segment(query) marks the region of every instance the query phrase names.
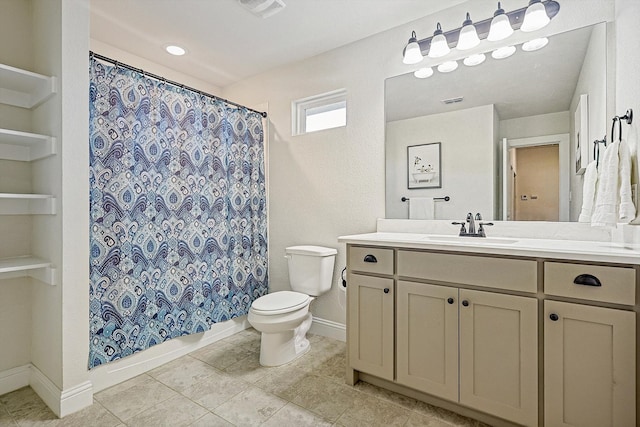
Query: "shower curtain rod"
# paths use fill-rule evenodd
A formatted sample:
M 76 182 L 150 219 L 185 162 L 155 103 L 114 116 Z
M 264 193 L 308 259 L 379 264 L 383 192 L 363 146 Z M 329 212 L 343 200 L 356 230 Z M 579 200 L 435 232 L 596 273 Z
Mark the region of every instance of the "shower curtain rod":
M 182 84 L 165 78 L 152 73 L 147 72 L 142 69 L 137 68 L 91 51 L 90 52 L 90 58 L 94 58 L 103 61 L 111 63 L 118 67 L 122 67 L 139 73 L 143 75 L 175 86 L 195 92 L 201 95 L 221 101 L 239 108 L 243 108 L 256 113 L 260 114 L 263 118 L 267 118 L 267 113 L 259 111 L 225 99 Z

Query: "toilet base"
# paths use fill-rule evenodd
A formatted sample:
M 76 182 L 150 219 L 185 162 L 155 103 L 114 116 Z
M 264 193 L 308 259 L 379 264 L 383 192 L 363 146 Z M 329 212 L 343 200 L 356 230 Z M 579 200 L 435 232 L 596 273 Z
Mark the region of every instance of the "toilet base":
M 305 354 L 310 350 L 310 344 L 306 336 L 307 331 L 309 330 L 312 322 L 312 316 L 310 312 L 296 329 L 273 333 L 261 332 L 261 338 L 260 361 L 261 366 L 273 367 L 282 365 L 288 363 Z

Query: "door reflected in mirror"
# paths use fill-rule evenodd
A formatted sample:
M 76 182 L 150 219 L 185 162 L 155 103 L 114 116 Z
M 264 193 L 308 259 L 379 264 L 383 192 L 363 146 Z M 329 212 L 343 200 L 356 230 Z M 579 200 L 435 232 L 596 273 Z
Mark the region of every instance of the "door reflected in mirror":
M 447 74 L 436 71 L 427 79 L 416 78 L 413 72 L 387 79 L 385 83 L 386 155 L 386 218 L 409 218 L 409 201 L 403 203 L 402 198 L 435 198 L 450 196 L 450 202 L 435 202 L 435 219 L 461 219 L 468 212 L 481 212 L 486 219 L 561 221 L 576 221 L 581 208 L 583 175 L 575 172 L 577 156 L 585 156 L 581 161 L 584 166 L 593 158 L 592 141 L 602 139 L 606 132 L 607 121 L 606 110 L 606 23 L 596 25 L 550 36 L 545 48 L 530 52 L 524 51 L 521 45 L 516 46 L 516 53 L 505 59 L 494 59 L 489 54 L 483 63 L 473 67 L 460 64 L 457 70 Z M 407 187 L 406 147 L 441 142 L 441 187 L 413 189 Z M 582 95 L 588 95 L 589 105 L 576 133 L 575 112 Z M 541 155 L 526 155 L 530 153 L 554 152 L 555 160 L 531 165 L 527 158 L 539 159 Z M 533 175 L 531 182 L 546 183 L 540 186 L 528 184 L 524 177 L 525 172 Z M 582 151 L 576 151 L 577 133 L 581 135 Z

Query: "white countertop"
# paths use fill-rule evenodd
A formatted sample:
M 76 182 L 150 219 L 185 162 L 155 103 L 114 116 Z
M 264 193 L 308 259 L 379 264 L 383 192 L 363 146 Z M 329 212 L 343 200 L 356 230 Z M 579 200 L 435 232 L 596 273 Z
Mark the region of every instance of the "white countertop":
M 490 237 L 486 238 L 470 237 L 459 237 L 455 235 L 445 235 L 395 232 L 376 232 L 363 234 L 340 236 L 337 241 L 344 243 L 365 245 L 461 252 L 529 257 L 556 258 L 570 260 L 632 264 L 640 264 L 640 247 L 636 245 L 598 241 L 589 241 L 538 239 L 514 237 Z

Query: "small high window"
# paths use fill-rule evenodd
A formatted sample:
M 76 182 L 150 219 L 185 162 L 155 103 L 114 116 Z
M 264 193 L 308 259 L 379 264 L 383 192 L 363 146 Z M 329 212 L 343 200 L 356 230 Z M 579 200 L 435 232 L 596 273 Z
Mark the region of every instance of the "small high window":
M 293 135 L 298 135 L 333 128 L 346 126 L 346 89 L 339 90 L 298 100 L 292 103 Z

